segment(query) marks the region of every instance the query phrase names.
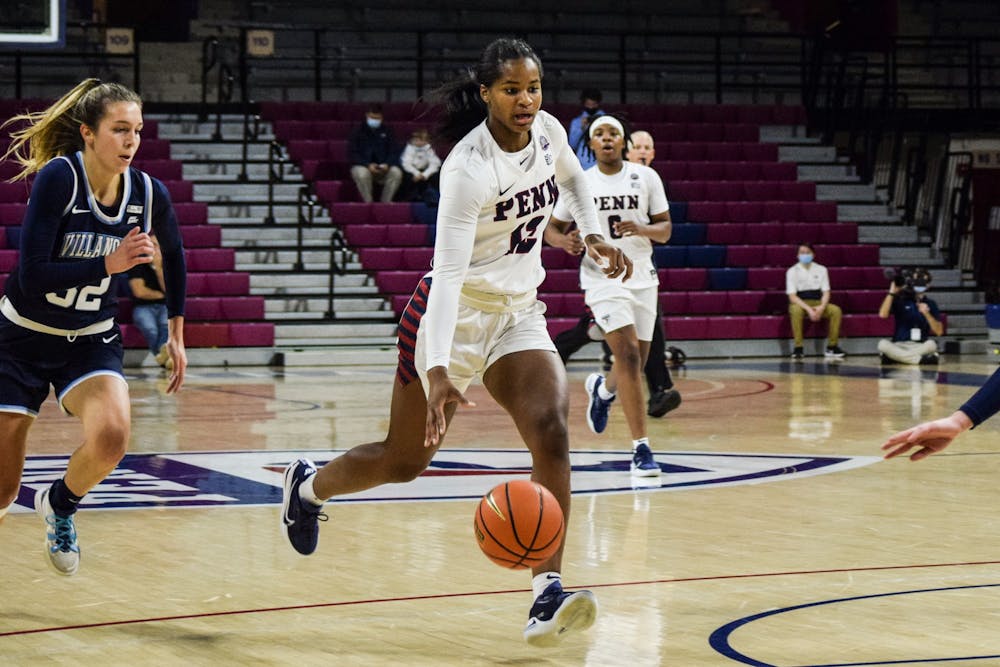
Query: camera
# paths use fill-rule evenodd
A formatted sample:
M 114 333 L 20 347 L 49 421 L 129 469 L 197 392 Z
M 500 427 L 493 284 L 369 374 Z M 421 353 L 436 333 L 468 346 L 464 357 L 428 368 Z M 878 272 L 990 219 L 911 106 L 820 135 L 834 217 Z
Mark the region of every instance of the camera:
M 887 270 L 886 273 L 896 287 L 902 291 L 910 295 L 915 294 L 917 287 L 927 288 L 931 282 L 931 275 L 924 267 L 915 267 L 911 268 L 903 267 Z

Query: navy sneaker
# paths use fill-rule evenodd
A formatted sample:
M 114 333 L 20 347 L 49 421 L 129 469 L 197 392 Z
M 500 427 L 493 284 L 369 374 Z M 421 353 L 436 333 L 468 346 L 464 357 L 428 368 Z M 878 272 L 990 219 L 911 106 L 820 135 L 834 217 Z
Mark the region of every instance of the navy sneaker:
M 587 378 L 585 384 L 589 397 L 589 401 L 587 413 L 587 419 L 588 425 L 592 431 L 597 434 L 601 433 L 606 429 L 610 407 L 614 400 L 614 397 L 608 400 L 602 399 L 598 393 L 598 389 L 605 381 L 603 376 L 597 373 L 592 373 Z
M 657 476 L 661 474 L 660 466 L 656 462 L 648 445 L 640 444 L 633 453 L 631 468 L 631 474 L 636 476 L 645 477 Z
M 529 613 L 529 619 L 524 630 L 524 637 L 529 644 L 539 647 L 551 647 L 557 645 L 565 633 L 588 629 L 595 620 L 598 610 L 596 599 L 592 592 L 585 590 L 564 592 L 559 581 L 553 581 L 535 601 Z
M 282 505 L 282 527 L 289 541 L 295 550 L 301 554 L 308 555 L 316 550 L 318 542 L 318 520 L 326 521 L 328 517 L 321 511 L 321 507 L 301 499 L 299 489 L 303 481 L 317 472 L 313 462 L 303 458 L 292 463 L 285 469 Z
M 77 536 L 73 516 L 63 517 L 55 513 L 49 501 L 49 489 L 45 489 L 35 495 L 35 506 L 36 510 L 46 524 L 46 552 L 49 563 L 59 574 L 69 576 L 74 574 L 78 571 L 80 559 L 80 551 L 77 541 Z

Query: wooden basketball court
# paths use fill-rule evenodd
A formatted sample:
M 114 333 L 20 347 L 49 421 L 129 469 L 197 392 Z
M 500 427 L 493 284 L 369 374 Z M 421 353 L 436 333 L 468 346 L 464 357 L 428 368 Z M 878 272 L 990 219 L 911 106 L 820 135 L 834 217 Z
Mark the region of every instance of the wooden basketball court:
M 134 418 L 132 454 L 93 496 L 100 502 L 77 515 L 83 559 L 77 577 L 58 577 L 44 561 L 42 523 L 32 511 L 13 512 L 1 527 L 0 663 L 7 665 L 679 665 L 1000 665 L 1000 522 L 997 518 L 998 420 L 967 433 L 949 452 L 921 463 L 876 460 L 886 435 L 924 419 L 950 414 L 995 369 L 987 360 L 943 363 L 940 369 L 879 369 L 871 357 L 829 364 L 818 358 L 796 365 L 778 360 L 692 362 L 675 376 L 685 402 L 665 419 L 651 420 L 651 441 L 667 469 L 656 488 L 633 485 L 627 471 L 628 436 L 618 405 L 607 433 L 595 437 L 585 426 L 584 363 L 571 367 L 575 498 L 563 573 L 567 587 L 590 587 L 602 606 L 595 627 L 554 650 L 531 649 L 520 637 L 531 601 L 528 573 L 504 571 L 481 556 L 471 534 L 475 497 L 500 480 L 523 475 L 527 458 L 509 420 L 478 385 L 469 391 L 479 405 L 458 414 L 437 465 L 418 481 L 328 505 L 317 554 L 303 558 L 292 551 L 279 530 L 281 467 L 303 452 L 323 462 L 336 450 L 381 437 L 386 426 L 392 368 L 193 369 L 187 386 L 177 398 L 161 395 L 166 383 L 156 375 L 133 378 Z M 78 426 L 49 403 L 32 433 L 23 500 L 50 481 L 78 439 Z

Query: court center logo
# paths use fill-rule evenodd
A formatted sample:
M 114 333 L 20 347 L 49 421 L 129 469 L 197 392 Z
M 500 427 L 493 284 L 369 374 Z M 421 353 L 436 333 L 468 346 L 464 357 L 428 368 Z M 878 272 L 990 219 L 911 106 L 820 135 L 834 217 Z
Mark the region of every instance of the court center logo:
M 281 503 L 282 472 L 287 463 L 306 456 L 321 466 L 341 451 L 291 451 L 128 454 L 113 473 L 87 495 L 81 505 L 88 508 L 115 509 L 158 507 L 273 506 Z M 881 457 L 677 452 L 656 454 L 662 475 L 652 478 L 635 478 L 630 475 L 630 452 L 576 450 L 571 453 L 573 494 L 689 490 L 786 480 L 853 469 L 877 462 Z M 501 481 L 530 477 L 530 456 L 526 449 L 442 449 L 420 477 L 408 484 L 392 484 L 332 499 L 340 503 L 461 500 L 476 499 Z M 64 474 L 68 457 L 30 457 L 26 462 L 19 497 L 11 512 L 32 512 L 34 495 Z

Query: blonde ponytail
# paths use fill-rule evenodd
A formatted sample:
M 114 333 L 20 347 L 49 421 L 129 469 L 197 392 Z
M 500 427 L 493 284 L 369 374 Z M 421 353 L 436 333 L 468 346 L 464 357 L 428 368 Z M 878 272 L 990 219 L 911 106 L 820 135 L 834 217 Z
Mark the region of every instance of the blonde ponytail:
M 86 125 L 96 130 L 103 113 L 106 104 L 121 101 L 135 102 L 141 106 L 141 100 L 137 94 L 121 84 L 101 83 L 99 79 L 90 78 L 83 81 L 44 111 L 19 114 L 0 125 L 0 129 L 15 123 L 27 123 L 25 128 L 11 132 L 12 141 L 0 160 L 12 159 L 24 168 L 9 180 L 14 181 L 24 179 L 38 171 L 51 159 L 83 149 L 83 142 L 80 132 L 80 125 Z

